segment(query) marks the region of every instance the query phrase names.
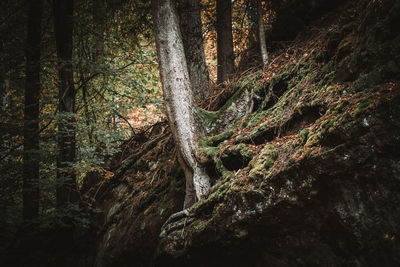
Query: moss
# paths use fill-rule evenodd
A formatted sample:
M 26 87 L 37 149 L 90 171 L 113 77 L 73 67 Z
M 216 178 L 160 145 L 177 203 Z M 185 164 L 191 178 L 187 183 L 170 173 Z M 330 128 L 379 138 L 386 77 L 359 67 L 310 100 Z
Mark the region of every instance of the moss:
M 252 118 L 250 120 L 248 124 L 249 127 L 250 125 L 250 127 L 257 123 L 261 122 L 266 117 L 269 112 L 267 111 L 260 111 L 262 112 L 258 112 L 255 114 L 253 115 L 252 113 Z
M 300 137 L 303 145 L 307 142 L 309 133 L 309 130 L 308 129 L 304 129 L 300 131 Z
M 286 106 L 289 101 L 293 96 L 293 89 L 286 91 L 279 99 L 277 103 L 273 106 L 267 110 L 256 113 L 250 120 L 248 124 L 248 127 L 255 126 L 253 125 L 259 124 L 259 126 L 258 125 L 256 129 L 253 129 L 253 134 L 259 131 L 264 131 L 263 127 L 268 127 L 268 125 L 271 124 L 271 121 L 267 123 L 258 124 L 266 119 L 264 118 L 269 118 L 274 122 L 278 122 L 281 118 Z M 246 139 L 249 140 L 249 138 Z
M 365 112 L 369 109 L 371 105 L 368 99 L 366 99 L 362 101 L 358 104 L 357 111 L 357 113 L 361 113 Z
M 193 230 L 198 233 L 203 231 L 207 226 L 209 224 L 205 221 L 197 221 L 192 224 L 192 226 Z
M 224 154 L 229 156 L 229 154 L 239 154 L 245 158 L 247 158 L 249 159 L 254 157 L 254 154 L 245 144 L 241 143 L 240 144 L 230 147 Z
M 216 111 L 208 111 L 203 109 L 199 107 L 196 107 L 196 113 L 199 118 L 201 118 L 201 120 L 203 124 L 206 129 L 213 129 L 216 125 L 217 121 L 220 116 L 220 112 Z
M 222 175 L 223 179 L 225 179 L 229 180 L 233 178 L 234 178 L 234 174 L 227 169 L 226 168 L 223 164 L 221 160 L 220 159 L 216 159 L 216 168 L 221 175 Z
M 267 172 L 273 165 L 278 156 L 278 152 L 274 146 L 269 144 L 264 147 L 259 156 L 251 161 L 250 164 L 251 169 L 249 173 L 249 177 L 252 178 L 261 178 L 267 175 Z
M 211 213 L 213 208 L 214 208 L 215 203 L 221 203 L 229 191 L 229 180 L 227 179 L 222 179 L 226 181 L 221 183 L 210 193 L 210 194 L 207 198 L 203 199 L 202 199 L 197 202 L 190 208 L 190 212 L 192 213 L 196 213 L 207 212 Z
M 255 155 L 254 154 L 247 146 L 243 144 L 239 144 L 232 148 L 232 150 L 239 151 L 239 153 L 243 156 L 247 158 L 251 158 Z
M 220 143 L 228 139 L 232 136 L 234 132 L 232 129 L 229 129 L 217 135 L 209 137 L 205 137 L 199 140 L 199 146 L 216 146 Z
M 242 78 L 235 84 L 233 89 L 234 93 L 225 103 L 219 110 L 215 111 L 210 111 L 203 109 L 199 107 L 196 107 L 196 114 L 203 124 L 205 128 L 206 132 L 212 132 L 219 124 L 223 119 L 224 115 L 232 105 L 239 100 L 242 96 L 244 92 L 248 91 L 253 92 L 262 90 L 264 86 L 259 80 L 261 77 L 261 72 L 257 73 L 259 74 L 253 75 L 255 74 L 245 76 Z
M 218 147 L 205 146 L 203 147 L 199 147 L 199 152 L 204 155 L 211 158 L 215 158 L 219 156 L 220 150 Z
M 214 158 L 218 157 L 219 155 L 220 149 L 219 144 L 228 139 L 233 135 L 233 131 L 234 130 L 230 129 L 222 133 L 214 136 L 201 138 L 198 143 L 199 147 L 199 152 L 209 157 Z
M 335 111 L 339 112 L 343 112 L 346 106 L 348 106 L 349 102 L 346 100 L 344 101 L 343 101 L 339 103 L 335 106 Z
M 254 73 L 255 74 L 245 76 L 238 81 L 237 85 L 238 87 L 242 87 L 245 89 L 251 90 L 256 94 L 262 94 L 262 91 L 266 90 L 265 85 L 259 81 L 262 79 L 262 71 L 258 71 Z
M 245 142 L 243 141 L 247 140 L 245 135 L 238 135 L 236 138 L 236 142 L 238 143 Z
M 333 105 L 327 110 L 326 114 L 341 113 L 342 113 L 349 104 L 349 101 L 345 100 L 343 101 L 342 101 Z
M 336 126 L 338 124 L 336 119 L 330 119 L 326 121 L 321 124 L 320 128 L 321 132 L 320 133 L 322 134 L 326 132 L 332 132 Z

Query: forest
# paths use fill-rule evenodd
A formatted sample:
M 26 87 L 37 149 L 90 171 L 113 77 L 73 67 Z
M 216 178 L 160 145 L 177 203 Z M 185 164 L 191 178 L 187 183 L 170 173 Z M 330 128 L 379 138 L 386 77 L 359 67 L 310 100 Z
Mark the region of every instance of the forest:
M 123 267 L 146 266 L 400 266 L 400 0 L 23 0 L 2 0 L 0 7 L 0 266 Z

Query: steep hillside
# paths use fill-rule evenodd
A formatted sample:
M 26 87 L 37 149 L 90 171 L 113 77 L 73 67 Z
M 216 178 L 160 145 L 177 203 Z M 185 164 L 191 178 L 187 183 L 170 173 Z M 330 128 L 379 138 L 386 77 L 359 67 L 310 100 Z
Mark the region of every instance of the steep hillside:
M 153 264 L 161 266 L 346 266 L 396 266 L 400 264 L 399 227 L 400 215 L 400 48 L 399 20 L 400 1 L 399 0 L 349 2 L 312 22 L 295 40 L 271 55 L 271 63 L 268 69 L 255 71 L 242 77 L 230 87 L 236 90 L 246 87 L 253 92 L 254 107 L 252 112 L 236 122 L 235 126 L 215 136 L 204 138 L 200 142 L 202 152 L 199 156 L 213 180 L 213 186 L 210 193 L 188 210 L 178 213 L 182 209 L 184 194 L 184 176 L 176 159 L 173 143 L 166 124 L 159 124 L 127 142 L 126 149 L 113 164 L 114 177 L 93 187 L 87 194 L 104 210 L 104 218 L 99 219 L 102 226 L 96 256 L 96 266 L 147 266 Z M 92 184 L 97 181 L 94 174 Z

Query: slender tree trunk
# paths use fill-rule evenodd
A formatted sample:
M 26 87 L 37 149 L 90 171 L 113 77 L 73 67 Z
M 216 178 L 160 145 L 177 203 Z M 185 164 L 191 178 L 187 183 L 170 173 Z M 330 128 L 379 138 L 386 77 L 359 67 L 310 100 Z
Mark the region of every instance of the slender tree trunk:
M 261 55 L 262 57 L 263 67 L 266 68 L 268 64 L 268 56 L 266 44 L 265 31 L 263 15 L 264 13 L 263 7 L 261 1 L 262 0 L 258 0 L 258 26 L 260 49 Z
M 39 213 L 39 166 L 40 162 L 39 133 L 39 115 L 40 79 L 40 59 L 41 37 L 41 22 L 43 10 L 43 0 L 30 0 L 29 5 L 26 56 L 26 73 L 25 96 L 24 123 L 24 140 L 23 173 L 23 215 L 24 221 L 38 217 Z
M 233 76 L 235 72 L 234 61 L 233 40 L 232 29 L 232 9 L 231 0 L 217 0 L 216 8 L 217 18 L 217 60 L 218 64 L 217 71 L 217 79 L 218 83 L 224 82 L 229 80 Z
M 61 206 L 69 202 L 74 202 L 78 199 L 78 195 L 76 187 L 76 177 L 75 172 L 72 166 L 75 160 L 75 90 L 73 82 L 72 57 L 72 51 L 73 45 L 72 41 L 73 25 L 73 0 L 53 0 L 54 6 L 54 19 L 58 62 L 59 76 L 59 106 L 60 120 L 58 124 L 58 147 L 57 170 L 57 206 Z
M 176 146 L 181 156 L 181 164 L 185 172 L 186 182 L 186 196 L 184 206 L 186 208 L 193 204 L 195 200 L 192 196 L 194 197 L 193 188 L 197 199 L 209 190 L 210 185 L 209 178 L 199 164 L 196 157 L 197 141 L 200 130 L 194 120 L 193 94 L 189 78 L 183 45 L 176 13 L 172 0 L 152 0 L 152 7 L 154 26 L 159 63 L 159 67 L 166 107 L 169 123 L 172 131 Z
M 204 46 L 200 8 L 200 0 L 182 0 L 179 6 L 180 20 L 180 27 L 182 35 L 182 39 L 185 52 L 187 65 L 195 103 L 198 105 L 206 98 L 210 96 L 209 75 L 207 68 L 205 59 Z

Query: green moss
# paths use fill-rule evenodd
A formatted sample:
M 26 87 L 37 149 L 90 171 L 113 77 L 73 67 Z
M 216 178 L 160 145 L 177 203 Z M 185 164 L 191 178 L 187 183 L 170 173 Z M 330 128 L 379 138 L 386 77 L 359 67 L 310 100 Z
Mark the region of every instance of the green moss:
M 225 179 L 229 180 L 234 178 L 235 177 L 234 174 L 225 167 L 220 159 L 216 159 L 215 164 L 216 162 L 216 168 L 221 175 L 222 175 L 223 179 Z
M 370 103 L 368 99 L 366 99 L 364 100 L 358 104 L 357 111 L 357 113 L 362 113 L 367 111 L 370 107 Z
M 219 156 L 220 150 L 218 147 L 204 146 L 206 147 L 199 147 L 199 152 L 204 155 L 211 158 L 215 158 Z
M 215 146 L 216 146 L 220 143 L 228 139 L 232 136 L 234 132 L 232 129 L 229 129 L 219 134 L 214 136 L 208 137 L 202 140 L 206 140 L 206 145 Z
M 255 155 L 254 154 L 246 145 L 242 144 L 239 144 L 235 146 L 231 149 L 234 151 L 238 151 L 243 157 L 249 158 L 251 158 Z
M 197 221 L 192 224 L 192 227 L 194 231 L 200 233 L 198 232 L 202 232 L 207 226 L 209 224 L 205 221 Z
M 199 107 L 196 107 L 196 113 L 197 117 L 201 120 L 207 132 L 210 132 L 217 127 L 224 115 L 227 111 L 232 105 L 234 103 L 241 98 L 244 92 L 249 91 L 254 92 L 258 92 L 264 89 L 264 85 L 259 81 L 261 77 L 261 72 L 257 72 L 255 76 L 254 74 L 245 76 L 238 81 L 234 86 L 233 90 L 233 94 L 218 111 L 210 111 L 203 109 Z
M 259 156 L 251 161 L 250 164 L 251 169 L 249 173 L 249 177 L 252 178 L 261 178 L 266 176 L 268 171 L 273 165 L 278 156 L 278 152 L 274 146 L 269 144 L 264 147 Z
M 335 106 L 335 111 L 339 112 L 343 112 L 346 106 L 348 106 L 349 102 L 346 100 L 344 101 L 343 101 L 339 103 Z
M 321 129 L 325 130 L 329 130 L 330 128 L 334 127 L 335 123 L 335 119 L 331 119 L 326 121 L 321 125 Z
M 239 143 L 246 141 L 247 139 L 245 135 L 238 135 L 236 138 L 236 142 Z
M 307 141 L 309 133 L 309 130 L 308 129 L 304 129 L 300 131 L 300 136 L 303 146 Z
M 199 107 L 196 107 L 196 113 L 203 123 L 204 127 L 207 129 L 211 129 L 215 127 L 220 116 L 220 112 L 216 111 L 208 111 L 203 109 Z
M 225 197 L 229 191 L 230 190 L 229 183 L 230 185 L 229 179 L 223 179 L 225 182 L 220 183 L 214 190 L 208 197 L 197 202 L 190 208 L 190 212 L 192 213 L 196 213 L 207 212 L 211 213 L 216 203 L 222 203 Z
M 258 112 L 255 114 L 253 115 L 252 113 L 252 118 L 250 120 L 248 124 L 248 126 L 252 126 L 257 123 L 262 121 L 268 114 L 270 112 L 266 111 L 260 111 L 262 112 Z

